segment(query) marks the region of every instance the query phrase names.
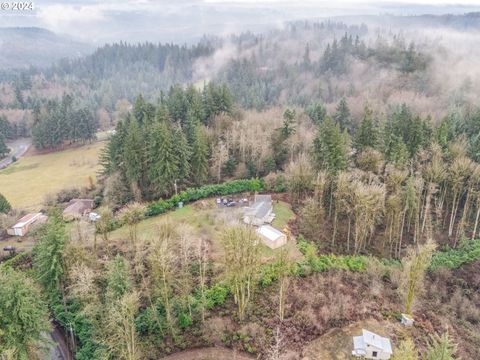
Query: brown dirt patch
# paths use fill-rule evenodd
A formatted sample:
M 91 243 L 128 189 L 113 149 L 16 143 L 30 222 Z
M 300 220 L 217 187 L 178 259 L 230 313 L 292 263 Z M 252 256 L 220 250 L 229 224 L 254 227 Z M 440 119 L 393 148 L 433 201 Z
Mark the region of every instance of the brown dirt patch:
M 334 328 L 330 330 L 325 334 L 307 344 L 302 354 L 304 360 L 350 360 L 353 343 L 352 337 L 360 335 L 363 328 L 374 332 L 382 336 L 389 337 L 393 345 L 396 335 L 401 329 L 401 324 L 384 321 L 378 321 L 374 319 L 368 319 L 368 320 L 356 322 L 342 328 Z

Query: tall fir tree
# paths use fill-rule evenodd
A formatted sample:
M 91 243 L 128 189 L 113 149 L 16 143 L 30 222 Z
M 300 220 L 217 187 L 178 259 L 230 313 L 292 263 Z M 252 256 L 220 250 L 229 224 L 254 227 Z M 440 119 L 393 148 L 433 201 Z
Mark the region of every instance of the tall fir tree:
M 366 105 L 364 109 L 364 114 L 361 122 L 358 128 L 355 133 L 354 144 L 357 152 L 360 152 L 367 148 L 376 148 L 379 144 L 379 138 L 378 125 L 374 122 L 372 110 Z
M 122 154 L 122 158 L 125 169 L 125 175 L 131 186 L 139 186 L 142 178 L 144 146 L 143 137 L 143 133 L 136 119 L 132 117 L 129 122 L 128 129 L 126 133 Z
M 200 185 L 204 184 L 207 181 L 209 168 L 208 166 L 209 158 L 209 148 L 207 139 L 203 129 L 200 125 L 195 128 L 193 143 L 192 146 L 192 155 L 191 159 L 192 171 L 192 179 L 195 184 Z
M 10 151 L 6 144 L 6 139 L 3 133 L 0 132 L 0 159 L 4 158 Z
M 179 174 L 179 170 L 174 140 L 171 126 L 166 122 L 157 122 L 151 130 L 148 152 L 148 172 L 149 180 L 160 195 L 170 195 Z
M 314 140 L 314 146 L 313 153 L 317 166 L 322 169 L 325 169 L 329 172 L 335 174 L 347 167 L 348 161 L 348 134 L 345 132 L 341 132 L 339 124 L 335 124 L 328 115 L 319 127 L 316 138 Z
M 353 128 L 353 126 L 349 107 L 347 102 L 345 98 L 342 98 L 336 108 L 336 112 L 333 116 L 333 119 L 339 124 L 341 131 L 346 130 L 350 133 L 352 132 Z

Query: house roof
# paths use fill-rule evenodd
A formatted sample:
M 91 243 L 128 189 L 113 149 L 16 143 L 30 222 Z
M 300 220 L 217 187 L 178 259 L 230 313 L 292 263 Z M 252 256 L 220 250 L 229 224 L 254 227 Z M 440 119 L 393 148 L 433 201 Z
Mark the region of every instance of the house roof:
M 365 356 L 367 354 L 366 349 L 366 347 L 363 336 L 355 336 L 354 338 L 353 336 L 354 350 L 355 355 Z
M 362 330 L 362 335 L 364 343 L 368 345 L 373 346 L 377 348 L 382 350 L 384 352 L 390 354 L 392 354 L 392 350 L 390 340 L 367 330 L 363 329 Z
M 87 211 L 91 210 L 93 206 L 93 200 L 89 199 L 73 199 L 67 207 L 63 212 L 64 215 L 82 215 Z
M 254 204 L 246 210 L 246 215 L 251 216 L 253 216 L 259 218 L 263 218 L 268 214 L 271 209 L 272 205 L 272 202 L 271 195 L 256 195 Z
M 282 232 L 269 225 L 262 225 L 256 230 L 258 234 L 262 235 L 266 238 L 271 241 L 274 241 L 281 237 L 285 236 Z
M 20 228 L 24 226 L 32 223 L 38 219 L 38 218 L 43 215 L 40 213 L 32 213 L 28 214 L 19 219 L 18 222 L 11 228 Z

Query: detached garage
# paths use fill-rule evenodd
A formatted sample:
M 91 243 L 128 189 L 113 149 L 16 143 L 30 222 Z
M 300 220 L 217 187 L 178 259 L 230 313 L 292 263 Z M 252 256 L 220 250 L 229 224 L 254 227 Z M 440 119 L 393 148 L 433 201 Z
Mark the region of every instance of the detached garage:
M 282 232 L 269 225 L 262 225 L 256 230 L 262 241 L 265 245 L 272 249 L 279 248 L 287 243 L 287 236 Z

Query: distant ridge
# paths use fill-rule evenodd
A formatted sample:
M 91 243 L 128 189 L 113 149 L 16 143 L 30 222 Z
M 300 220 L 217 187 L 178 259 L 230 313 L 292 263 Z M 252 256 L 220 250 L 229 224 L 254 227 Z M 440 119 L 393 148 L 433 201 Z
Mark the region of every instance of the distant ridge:
M 0 69 L 10 69 L 27 68 L 31 66 L 40 67 L 46 67 L 62 58 L 68 57 L 69 58 L 83 56 L 92 52 L 94 48 L 88 44 L 82 43 L 64 35 L 59 35 L 47 29 L 36 27 L 0 27 Z

